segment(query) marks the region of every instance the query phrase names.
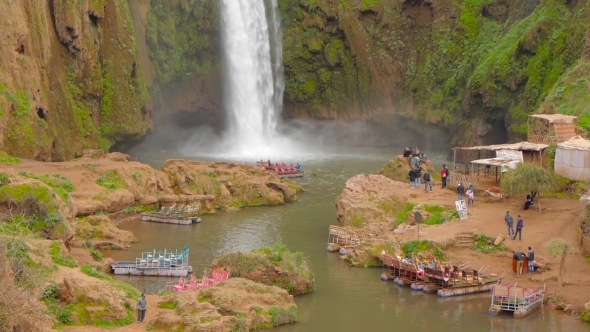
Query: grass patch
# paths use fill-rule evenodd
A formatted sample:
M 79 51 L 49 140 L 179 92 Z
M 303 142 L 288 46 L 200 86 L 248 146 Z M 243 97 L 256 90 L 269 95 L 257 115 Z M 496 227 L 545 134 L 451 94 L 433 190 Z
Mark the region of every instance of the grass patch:
M 45 175 L 38 176 L 34 174 L 25 172 L 19 172 L 19 175 L 29 178 L 38 180 L 51 187 L 60 197 L 64 202 L 68 202 L 69 193 L 75 191 L 75 187 L 69 179 L 62 175 L 58 173 L 51 175 L 53 176 Z
M 403 209 L 399 211 L 395 214 L 396 222 L 396 226 L 397 226 L 405 222 L 409 216 L 413 209 L 415 205 L 414 203 L 406 203 Z
M 268 315 L 273 327 L 279 326 L 281 325 L 295 323 L 297 318 L 296 319 L 297 307 L 294 305 L 288 309 L 281 307 L 275 306 L 277 307 L 271 307 L 268 311 Z
M 130 284 L 117 280 L 106 274 L 98 270 L 93 266 L 86 264 L 79 269 L 85 274 L 102 280 L 108 281 L 116 288 L 125 292 L 127 298 L 135 300 L 139 298 L 140 294 L 138 290 Z
M 498 251 L 505 251 L 506 247 L 502 242 L 499 246 L 492 245 L 495 239 L 484 234 L 474 234 L 474 243 L 471 249 L 477 251 L 484 253 L 492 253 Z
M 458 217 L 456 210 L 452 209 L 448 209 L 444 207 L 437 205 L 424 205 L 424 211 L 429 213 L 428 219 L 427 217 L 422 223 L 426 225 L 439 225 Z
M 51 257 L 53 262 L 59 265 L 70 267 L 72 268 L 77 267 L 77 265 L 75 261 L 72 257 L 66 257 L 62 256 L 62 247 L 61 243 L 57 242 L 53 242 L 50 246 L 50 248 L 49 253 Z
M 0 164 L 7 165 L 13 165 L 21 163 L 21 162 L 20 158 L 12 156 L 3 151 L 0 151 Z
M 120 189 L 125 187 L 124 183 L 115 170 L 111 170 L 103 173 L 97 178 L 96 183 L 101 186 L 107 189 L 112 190 Z
M 405 256 L 410 257 L 420 254 L 429 254 L 434 257 L 438 261 L 443 261 L 447 258 L 445 254 L 441 247 L 437 246 L 432 242 L 427 240 L 415 240 L 404 243 L 402 247 L 402 250 Z
M 146 205 L 137 205 L 133 206 L 127 206 L 123 208 L 122 212 L 130 214 L 131 213 L 150 212 L 152 211 L 152 209 Z
M 160 308 L 173 310 L 177 308 L 179 304 L 179 301 L 175 299 L 168 299 L 164 301 L 158 303 L 158 307 Z

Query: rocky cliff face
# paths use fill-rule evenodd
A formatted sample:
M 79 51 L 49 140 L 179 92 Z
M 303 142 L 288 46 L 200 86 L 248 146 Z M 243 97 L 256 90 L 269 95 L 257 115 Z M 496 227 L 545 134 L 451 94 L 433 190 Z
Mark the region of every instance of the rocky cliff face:
M 339 118 L 388 118 L 393 112 L 430 122 L 437 122 L 458 129 L 456 143 L 485 143 L 505 141 L 507 136 L 514 139 L 526 133 L 526 115 L 537 111 L 579 113 L 585 110 L 573 99 L 590 91 L 580 80 L 587 68 L 587 58 L 582 55 L 582 49 L 588 49 L 588 1 L 482 0 L 449 1 L 445 0 L 413 0 L 397 1 L 375 0 L 348 1 L 320 0 L 284 1 L 280 2 L 283 13 L 284 54 L 287 81 L 286 94 L 287 113 L 292 117 Z
M 80 155 L 83 148 L 100 147 L 107 150 L 116 142 L 136 139 L 144 135 L 152 127 L 151 116 L 152 109 L 136 47 L 134 27 L 127 1 L 117 0 L 83 0 L 77 1 L 43 0 L 34 1 L 17 0 L 13 1 L 0 1 L 0 10 L 3 14 L 2 27 L 3 37 L 0 49 L 0 148 L 13 154 L 33 159 L 57 161 L 71 159 Z
M 590 63 L 590 0 L 557 1 L 553 0 L 465 0 L 461 2 L 446 0 L 278 0 L 282 19 L 286 87 L 284 116 L 290 118 L 360 120 L 379 125 L 378 133 L 391 133 L 398 123 L 411 123 L 421 132 L 424 121 L 453 129 L 454 145 L 493 143 L 519 139 L 525 134 L 527 114 L 538 112 L 557 112 L 582 115 L 590 101 L 590 86 L 587 82 Z M 0 1 L 0 9 L 6 18 L 0 25 L 4 34 L 0 55 L 0 148 L 16 155 L 43 160 L 61 160 L 75 158 L 84 148 L 97 147 L 107 149 L 116 143 L 134 140 L 143 136 L 152 128 L 152 97 L 157 111 L 154 117 L 161 128 L 172 120 L 180 128 L 204 124 L 223 125 L 219 1 L 213 0 L 130 0 L 30 1 Z M 590 128 L 590 115 L 583 115 L 580 126 Z

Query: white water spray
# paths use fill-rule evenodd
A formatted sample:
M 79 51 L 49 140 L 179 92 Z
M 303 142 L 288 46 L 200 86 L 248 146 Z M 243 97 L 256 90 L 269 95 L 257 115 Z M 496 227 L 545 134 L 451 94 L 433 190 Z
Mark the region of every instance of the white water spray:
M 234 156 L 264 158 L 273 153 L 276 143 L 284 140 L 276 133 L 281 110 L 284 87 L 282 57 L 282 48 L 277 0 L 221 0 L 224 49 L 226 66 L 226 86 L 225 105 L 229 120 L 226 138 L 228 153 Z

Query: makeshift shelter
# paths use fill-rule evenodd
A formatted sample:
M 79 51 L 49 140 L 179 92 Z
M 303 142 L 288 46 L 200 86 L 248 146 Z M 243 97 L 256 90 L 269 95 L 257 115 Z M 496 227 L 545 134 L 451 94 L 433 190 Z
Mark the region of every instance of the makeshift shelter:
M 563 177 L 571 180 L 586 181 L 590 181 L 590 141 L 578 136 L 574 136 L 568 140 L 557 144 L 554 165 L 554 169 L 555 173 Z
M 577 117 L 560 114 L 533 114 L 528 117 L 528 123 L 527 142 L 538 143 L 554 144 L 565 141 L 576 135 L 576 127 Z
M 516 168 L 517 163 L 526 162 L 531 162 L 543 164 L 544 154 L 549 145 L 526 142 L 468 147 L 454 147 L 454 163 L 449 185 L 457 185 L 460 181 L 465 185 L 472 184 L 476 190 L 484 190 L 490 187 L 499 185 L 501 178 L 503 172 L 510 168 Z M 478 159 L 470 161 L 471 167 L 467 164 L 463 167 L 457 166 L 456 159 L 456 152 L 465 150 L 480 151 L 495 151 L 496 157 L 492 158 Z

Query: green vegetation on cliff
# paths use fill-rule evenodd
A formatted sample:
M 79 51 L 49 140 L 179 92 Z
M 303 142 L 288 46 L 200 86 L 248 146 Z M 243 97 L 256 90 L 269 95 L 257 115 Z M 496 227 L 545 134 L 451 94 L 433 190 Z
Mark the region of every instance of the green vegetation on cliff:
M 241 277 L 265 284 L 279 287 L 287 290 L 290 294 L 295 295 L 305 294 L 314 291 L 314 279 L 308 259 L 304 257 L 302 253 L 298 252 L 294 253 L 289 251 L 285 245 L 280 242 L 276 242 L 272 247 L 266 247 L 252 251 L 251 253 L 240 253 L 242 252 L 224 254 L 215 259 L 214 264 L 220 267 L 228 268 L 231 272 L 231 277 Z
M 186 79 L 194 75 L 207 77 L 211 74 L 214 67 L 219 66 L 219 55 L 215 54 L 216 48 L 212 40 L 216 37 L 219 21 L 219 10 L 217 2 L 210 0 L 187 0 L 183 1 L 177 0 L 166 2 L 151 0 L 146 35 L 146 39 L 156 79 L 159 84 L 165 84 L 175 80 L 181 80 Z
M 369 110 L 387 109 L 386 113 L 399 113 L 459 129 L 455 137 L 457 143 L 467 143 L 482 135 L 489 142 L 506 140 L 506 133 L 512 137 L 526 133 L 526 115 L 537 112 L 560 112 L 579 115 L 589 111 L 587 99 L 590 94 L 590 86 L 584 78 L 588 71 L 589 51 L 581 52 L 590 47 L 587 30 L 590 26 L 587 0 L 567 4 L 553 0 L 534 2 L 519 0 L 511 3 L 489 0 L 444 1 L 435 5 L 425 1 L 392 1 L 380 0 L 362 1 L 342 0 L 335 2 L 308 0 L 279 0 L 283 23 L 287 110 L 293 112 L 326 117 L 322 109 L 337 110 L 328 117 L 339 117 L 343 113 L 359 117 Z

